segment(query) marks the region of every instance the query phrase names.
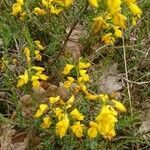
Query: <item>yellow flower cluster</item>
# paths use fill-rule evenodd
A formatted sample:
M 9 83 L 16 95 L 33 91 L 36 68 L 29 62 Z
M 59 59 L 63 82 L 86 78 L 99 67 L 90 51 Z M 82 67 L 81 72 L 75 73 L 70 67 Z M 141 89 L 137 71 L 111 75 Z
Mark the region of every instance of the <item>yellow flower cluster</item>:
M 23 75 L 19 75 L 19 78 L 18 82 L 17 87 L 21 87 L 26 84 L 30 81 L 32 82 L 33 89 L 34 88 L 36 88 L 40 86 L 40 81 L 43 80 L 44 80 L 44 81 L 48 79 L 48 76 L 43 73 L 43 72 L 45 69 L 43 67 L 33 66 L 32 67 L 30 50 L 27 46 L 24 50 L 25 56 L 26 56 L 26 60 L 28 65 L 28 69 L 26 70 L 25 71 Z M 36 40 L 35 42 L 34 40 L 35 46 L 37 50 L 35 50 L 35 58 L 39 61 L 41 61 L 42 57 L 40 53 L 40 50 L 44 50 L 44 47 L 41 45 L 40 41 Z
M 61 12 L 66 8 L 70 7 L 73 4 L 73 0 L 41 0 L 41 4 L 39 5 L 42 7 L 35 7 L 33 11 L 34 14 L 37 15 L 45 15 L 49 13 L 58 15 Z M 24 0 L 16 0 L 18 1 L 14 4 L 13 4 L 12 8 L 12 12 L 11 14 L 15 16 L 19 15 L 21 20 L 23 20 L 26 15 L 26 14 L 23 10 Z
M 124 0 L 126 1 L 120 0 L 106 0 L 105 5 L 106 5 L 106 9 L 104 14 L 102 18 L 102 16 L 99 16 L 93 19 L 94 23 L 93 24 L 94 33 L 98 33 L 104 31 L 104 35 L 103 35 L 101 40 L 106 44 L 114 44 L 115 40 L 115 38 L 121 38 L 122 36 L 122 30 L 126 28 L 126 24 L 127 18 L 126 16 L 122 14 L 122 9 L 121 5 L 125 2 L 134 16 L 133 18 L 132 16 L 132 24 L 135 25 L 138 18 L 139 19 L 141 16 L 142 12 L 138 6 L 137 7 L 136 0 Z M 89 2 L 91 5 L 92 6 L 98 8 L 100 1 L 102 4 L 102 1 L 96 0 L 89 0 Z M 106 32 L 107 30 L 107 34 Z
M 12 9 L 12 13 L 11 14 L 15 16 L 17 16 L 17 14 L 20 18 L 20 20 L 23 20 L 26 15 L 26 13 L 27 12 L 23 11 L 24 0 L 15 0 L 17 1 L 14 5 L 13 3 Z
M 46 12 L 49 12 L 53 14 L 57 14 L 56 15 L 63 11 L 65 7 L 66 8 L 70 7 L 73 3 L 73 0 L 43 0 L 41 1 L 42 5 L 43 8 L 38 7 L 34 8 L 34 14 L 39 15 L 44 15 L 48 13 Z
M 80 138 L 85 135 L 84 134 L 86 130 L 89 138 L 94 138 L 98 136 L 98 135 L 102 135 L 105 138 L 110 140 L 111 139 L 116 135 L 115 126 L 118 120 L 117 119 L 118 114 L 117 110 L 121 112 L 126 112 L 126 109 L 124 105 L 120 102 L 116 100 L 111 98 L 107 95 L 103 94 L 93 94 L 89 92 L 88 91 L 86 84 L 90 79 L 87 68 L 88 69 L 90 67 L 91 63 L 84 61 L 81 58 L 77 64 L 66 64 L 66 65 L 62 73 L 67 77 L 67 81 L 65 81 L 63 85 L 66 89 L 70 90 L 72 94 L 68 100 L 67 101 L 62 99 L 61 96 L 51 97 L 48 100 L 48 104 L 40 104 L 39 108 L 33 117 L 38 118 L 45 114 L 47 115 L 43 117 L 43 123 L 42 121 L 41 127 L 45 129 L 50 127 L 51 125 L 55 125 L 55 129 L 56 135 L 60 136 L 61 138 L 66 135 L 69 128 L 70 128 L 72 132 L 76 137 Z M 78 94 L 82 94 L 86 100 L 92 100 L 93 102 L 98 101 L 101 105 L 101 107 L 97 116 L 91 116 L 90 119 L 93 118 L 93 121 L 90 121 L 89 126 L 85 125 L 86 124 L 87 124 L 85 120 L 89 120 L 89 118 L 78 110 L 79 109 L 75 107 L 76 101 L 76 95 L 80 95 Z M 72 74 L 73 73 L 75 73 L 76 71 L 76 75 L 73 79 Z M 52 120 L 54 117 L 57 122 L 56 123 Z
M 33 89 L 34 88 L 36 88 L 40 86 L 40 80 L 44 80 L 44 81 L 48 79 L 48 76 L 43 73 L 44 70 L 46 70 L 42 67 L 33 66 L 30 68 L 30 72 L 32 71 L 31 75 L 30 73 L 29 75 L 29 71 L 27 70 L 26 69 L 23 75 L 19 75 L 19 79 L 18 82 L 17 87 L 21 87 L 26 84 L 30 81 L 32 82 Z

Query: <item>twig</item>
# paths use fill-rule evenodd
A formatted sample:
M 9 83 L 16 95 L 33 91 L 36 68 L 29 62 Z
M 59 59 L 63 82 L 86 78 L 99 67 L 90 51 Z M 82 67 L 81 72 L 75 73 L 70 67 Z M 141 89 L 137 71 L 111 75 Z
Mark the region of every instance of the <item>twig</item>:
M 137 84 L 137 85 L 141 85 L 150 83 L 150 81 L 146 81 L 140 82 L 132 81 L 123 77 L 122 77 L 124 80 L 130 83 Z
M 87 9 L 89 5 L 87 3 L 86 5 L 82 10 L 79 16 L 76 18 L 74 23 L 73 24 L 73 25 L 70 30 L 67 36 L 66 37 L 65 41 L 64 42 L 62 50 L 64 50 L 65 46 L 66 46 L 67 42 L 69 39 L 69 38 L 73 31 L 76 26 L 80 20 L 80 19 L 84 13 Z
M 126 51 L 125 46 L 124 37 L 122 37 L 123 48 L 124 62 L 125 71 L 126 79 L 129 80 L 128 77 L 128 71 L 127 64 L 126 55 Z M 133 114 L 132 101 L 131 99 L 130 86 L 128 81 L 127 83 L 128 94 L 130 105 L 130 110 L 132 116 Z

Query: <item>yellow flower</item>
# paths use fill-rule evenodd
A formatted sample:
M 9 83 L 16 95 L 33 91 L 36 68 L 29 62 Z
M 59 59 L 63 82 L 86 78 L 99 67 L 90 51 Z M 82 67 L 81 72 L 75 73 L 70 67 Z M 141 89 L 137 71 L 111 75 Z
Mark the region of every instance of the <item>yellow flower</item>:
M 86 93 L 87 93 L 86 89 L 88 88 L 83 84 L 81 82 L 79 85 L 81 90 Z
M 120 6 L 121 4 L 121 0 L 107 0 L 107 5 L 110 11 L 110 14 L 113 15 L 120 12 L 121 8 Z
M 96 119 L 98 126 L 98 130 L 99 132 L 104 138 L 111 139 L 116 135 L 115 130 L 115 123 L 118 121 L 116 117 L 117 116 L 117 112 L 114 110 L 112 106 L 108 105 L 104 106 L 103 106 L 100 113 L 96 118 Z
M 129 6 L 130 11 L 135 15 L 133 16 L 137 16 L 139 19 L 142 13 L 141 9 L 135 4 L 134 3 L 130 3 Z
M 41 61 L 42 57 L 39 50 L 35 50 L 35 56 L 36 60 Z
M 68 64 L 67 63 L 62 73 L 65 75 L 69 74 L 70 72 L 74 67 L 74 65 Z
M 36 74 L 39 78 L 40 79 L 46 81 L 49 77 L 47 75 L 43 74 L 40 73 L 42 72 L 37 72 Z
M 105 44 L 109 44 L 113 45 L 115 41 L 114 37 L 112 37 L 112 33 L 107 33 L 109 34 L 104 34 L 106 35 L 102 36 L 102 42 L 103 40 Z
M 66 109 L 70 108 L 72 106 L 75 99 L 74 95 L 72 95 L 68 100 L 66 103 Z
M 61 139 L 64 135 L 65 136 L 66 133 L 69 126 L 69 120 L 67 116 L 67 113 L 64 118 L 65 119 L 60 120 L 56 125 L 56 135 L 59 135 Z
M 137 23 L 137 18 L 136 17 L 132 17 L 132 24 L 134 27 Z
M 78 80 L 78 83 L 86 82 L 90 80 L 90 78 L 88 74 L 84 74 L 84 75 L 80 77 L 76 80 Z
M 124 29 L 126 26 L 126 22 L 127 18 L 123 15 L 119 13 L 118 13 L 116 14 L 115 14 L 113 18 L 113 22 L 115 25 Z
M 90 67 L 91 66 L 90 62 L 83 62 L 79 61 L 78 67 L 80 68 L 78 69 L 86 69 Z
M 33 11 L 34 14 L 37 15 L 45 15 L 46 13 L 45 9 L 42 9 L 38 7 L 35 7 Z
M 18 82 L 17 87 L 21 87 L 25 84 L 28 83 L 29 80 L 28 73 L 25 69 L 25 71 L 24 75 L 19 75 L 19 79 Z
M 80 75 L 82 76 L 86 74 L 87 70 L 79 70 Z
M 15 3 L 12 7 L 12 13 L 11 14 L 15 16 L 16 16 L 20 13 L 22 12 L 22 8 L 20 4 L 19 3 Z
M 80 124 L 80 121 L 76 122 L 75 123 L 72 127 L 71 125 L 71 128 L 73 133 L 79 138 L 81 138 L 83 135 L 84 124 Z
M 41 104 L 40 103 L 39 108 L 35 114 L 34 117 L 37 118 L 41 117 L 43 114 L 44 113 L 47 111 L 48 107 L 48 105 L 46 104 Z
M 90 93 L 86 93 L 86 98 L 90 100 L 95 100 L 99 98 L 99 95 L 95 95 Z
M 27 46 L 24 50 L 24 52 L 26 56 L 27 63 L 30 63 L 31 60 L 30 55 L 30 50 Z
M 51 4 L 53 0 L 42 0 L 42 5 L 47 8 L 50 7 Z
M 35 75 L 33 75 L 31 79 L 33 88 L 38 88 L 40 86 L 39 77 Z
M 100 99 L 102 100 L 103 104 L 106 104 L 109 98 L 107 94 L 99 94 Z
M 24 6 L 24 1 L 22 0 L 17 0 L 17 3 L 22 6 L 23 4 Z
M 54 104 L 60 100 L 60 96 L 56 96 L 58 97 L 51 97 L 50 96 L 49 101 L 51 104 L 52 106 Z
M 125 107 L 121 102 L 114 100 L 111 101 L 114 103 L 114 107 L 115 107 L 122 112 L 126 112 L 126 108 Z
M 98 0 L 88 0 L 90 5 L 94 7 L 98 8 Z
M 100 16 L 97 17 L 93 19 L 94 23 L 93 22 L 94 33 L 98 33 L 99 32 L 103 29 L 105 29 L 107 26 L 107 24 L 104 19 Z
M 50 7 L 50 11 L 52 14 L 56 14 L 57 15 L 64 10 L 61 8 L 55 8 L 55 7 L 51 5 Z
M 48 117 L 44 117 L 43 122 L 41 125 L 41 128 L 45 129 L 49 128 L 52 123 L 51 120 L 51 118 L 47 116 Z
M 97 127 L 98 129 L 98 124 L 96 122 L 90 121 L 90 126 L 92 126 L 88 129 L 87 133 L 89 137 L 89 138 L 93 138 L 97 137 L 98 133 L 97 129 L 98 131 Z
M 37 70 L 35 71 L 41 72 L 45 70 L 43 67 L 32 66 L 32 69 Z
M 34 42 L 38 49 L 39 47 L 40 50 L 44 50 L 44 46 L 42 46 L 40 41 L 39 40 L 35 40 Z
M 20 20 L 24 20 L 26 15 L 27 15 L 26 12 L 22 12 L 20 15 Z
M 70 87 L 74 81 L 74 78 L 70 77 L 67 77 L 68 81 L 65 82 L 63 86 L 68 89 L 69 87 L 70 89 Z
M 81 113 L 76 109 L 74 109 L 70 114 L 72 118 L 82 121 L 83 120 L 85 116 L 81 115 L 83 114 Z
M 64 5 L 65 7 L 69 7 L 73 4 L 73 0 L 62 0 L 64 1 Z
M 63 113 L 63 110 L 61 108 L 57 107 L 55 109 L 54 107 L 54 112 L 57 118 L 58 117 Z
M 116 26 L 114 28 L 115 33 L 114 31 L 114 35 L 118 38 L 121 38 L 122 36 L 122 31 L 118 29 L 120 28 Z

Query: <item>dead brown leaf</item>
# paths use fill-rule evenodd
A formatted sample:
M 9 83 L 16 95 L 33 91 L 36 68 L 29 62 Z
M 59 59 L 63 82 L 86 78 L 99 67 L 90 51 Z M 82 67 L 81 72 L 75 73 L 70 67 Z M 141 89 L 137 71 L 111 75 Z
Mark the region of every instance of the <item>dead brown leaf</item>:
M 77 61 L 81 55 L 81 51 L 83 51 L 83 46 L 79 40 L 81 38 L 87 35 L 87 32 L 84 28 L 84 27 L 78 24 L 73 30 L 70 36 L 69 37 L 69 38 L 65 46 L 65 51 L 66 53 L 71 55 L 75 61 Z M 69 33 L 71 29 L 72 28 L 67 28 L 66 31 L 66 33 L 70 34 Z
M 28 117 L 32 115 L 33 113 L 32 99 L 31 95 L 25 95 L 21 97 L 20 100 L 21 105 L 21 109 L 23 116 L 27 116 L 25 117 L 29 116 Z
M 71 42 L 72 41 L 77 42 L 79 41 L 79 38 L 81 38 L 87 35 L 87 32 L 82 25 L 79 24 L 78 23 L 72 32 L 69 38 Z M 69 26 L 66 30 L 66 33 L 69 33 L 71 29 Z
M 98 91 L 103 93 L 112 94 L 117 92 L 123 88 L 124 84 L 122 80 L 121 81 L 121 76 L 118 72 L 117 67 L 118 65 L 116 64 L 112 64 L 114 65 L 111 65 L 104 71 L 102 76 L 100 78 L 98 82 L 99 87 Z
M 16 131 L 9 125 L 3 125 L 2 127 L 1 125 L 2 134 L 0 136 L 0 150 L 25 150 L 28 146 L 28 136 L 25 136 L 22 142 L 14 142 L 13 144 L 13 136 L 14 136 Z
M 144 135 L 143 136 L 146 140 L 150 138 L 150 102 L 146 101 L 148 102 L 144 102 L 142 105 L 143 109 L 143 113 L 141 117 L 142 123 L 139 129 L 140 133 Z

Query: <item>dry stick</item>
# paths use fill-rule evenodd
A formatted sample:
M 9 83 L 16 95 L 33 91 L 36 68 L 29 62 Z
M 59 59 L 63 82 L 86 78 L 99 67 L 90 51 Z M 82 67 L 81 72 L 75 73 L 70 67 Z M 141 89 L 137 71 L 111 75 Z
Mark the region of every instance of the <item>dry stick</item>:
M 73 31 L 76 26 L 80 20 L 80 19 L 84 13 L 87 9 L 89 5 L 87 3 L 86 5 L 82 10 L 79 16 L 78 16 L 73 24 L 73 25 L 70 30 L 67 36 L 65 41 L 64 42 L 62 50 L 64 50 L 68 40 L 69 40 L 69 38 Z
M 124 37 L 122 37 L 123 48 L 124 62 L 125 71 L 126 79 L 129 80 L 128 77 L 128 71 L 127 66 L 126 53 L 125 44 Z M 131 97 L 130 88 L 129 82 L 127 82 L 128 95 L 130 104 L 130 111 L 132 116 L 133 116 L 133 112 L 132 103 Z

